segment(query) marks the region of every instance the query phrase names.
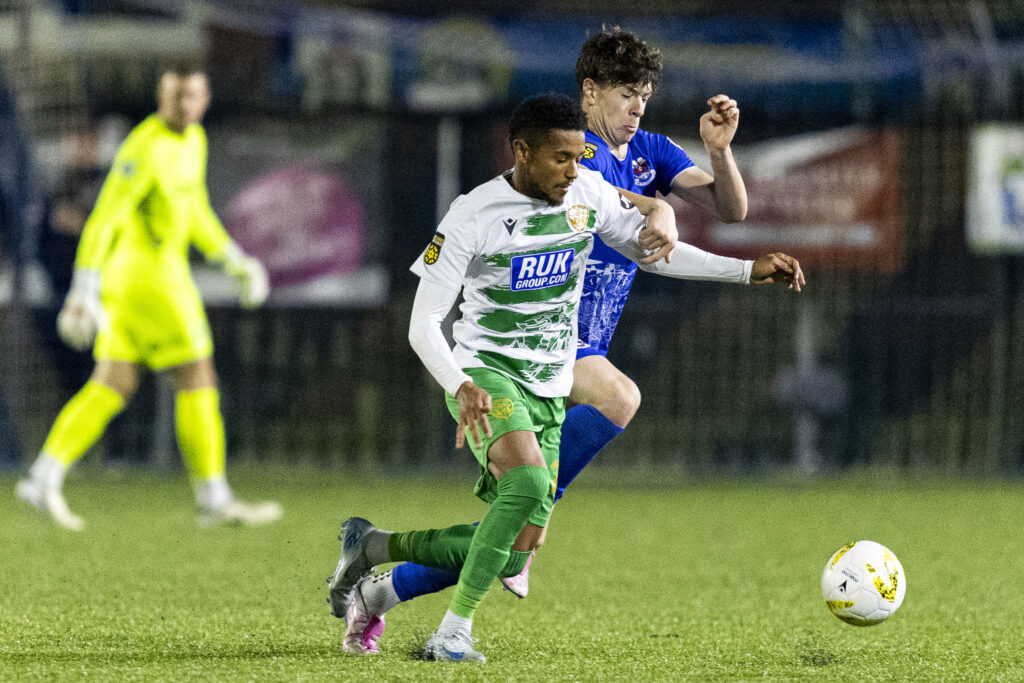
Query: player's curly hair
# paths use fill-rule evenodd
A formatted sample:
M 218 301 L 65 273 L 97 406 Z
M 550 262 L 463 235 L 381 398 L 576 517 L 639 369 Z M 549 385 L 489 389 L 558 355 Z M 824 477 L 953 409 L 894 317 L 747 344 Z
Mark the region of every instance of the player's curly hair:
M 519 139 L 526 141 L 528 145 L 533 146 L 552 129 L 585 131 L 587 127 L 586 117 L 579 103 L 563 94 L 549 93 L 526 98 L 516 107 L 511 116 L 509 124 L 509 142 Z
M 650 85 L 653 91 L 657 90 L 660 79 L 662 64 L 660 52 L 657 48 L 651 48 L 633 32 L 624 30 L 617 26 L 610 27 L 602 26 L 602 30 L 587 40 L 581 48 L 575 71 L 577 84 L 582 89 L 585 78 L 590 78 L 601 87 L 625 85 Z

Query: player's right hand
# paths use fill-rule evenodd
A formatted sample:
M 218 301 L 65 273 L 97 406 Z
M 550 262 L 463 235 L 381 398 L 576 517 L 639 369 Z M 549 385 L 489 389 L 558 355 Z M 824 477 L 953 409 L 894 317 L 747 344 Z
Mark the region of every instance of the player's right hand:
M 456 448 L 461 448 L 465 443 L 465 435 L 468 430 L 475 446 L 482 447 L 483 437 L 490 438 L 493 434 L 487 417 L 492 409 L 491 397 L 487 391 L 477 386 L 472 381 L 466 381 L 460 386 L 455 395 L 459 409 L 459 421 L 456 433 Z
M 88 350 L 92 345 L 104 319 L 102 308 L 97 302 L 97 306 L 90 306 L 69 296 L 57 317 L 57 327 L 59 335 L 64 342 L 73 349 L 80 351 Z
M 91 347 L 97 333 L 106 326 L 106 318 L 100 298 L 100 275 L 94 271 L 76 270 L 74 274 L 71 287 L 57 318 L 58 334 L 65 343 L 75 350 L 84 351 Z

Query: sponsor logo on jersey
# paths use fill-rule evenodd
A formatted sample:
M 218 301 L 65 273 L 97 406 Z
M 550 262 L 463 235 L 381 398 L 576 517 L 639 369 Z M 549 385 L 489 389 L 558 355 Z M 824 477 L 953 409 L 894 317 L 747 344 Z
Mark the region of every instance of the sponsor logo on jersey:
M 504 220 L 503 219 L 503 224 L 507 231 L 509 235 L 512 235 L 514 229 L 517 222 L 517 218 L 509 218 Z
M 597 149 L 597 145 L 593 143 L 589 143 L 585 143 L 585 150 L 583 154 L 583 158 L 588 159 L 594 159 Z
M 518 256 L 513 257 L 511 263 L 511 291 L 536 290 L 565 284 L 569 278 L 575 253 L 575 249 L 570 248 L 552 252 Z
M 570 227 L 573 231 L 581 233 L 587 231 L 590 214 L 590 209 L 587 205 L 577 204 L 570 207 L 566 212 L 566 219 Z
M 634 177 L 634 184 L 641 187 L 647 185 L 654 179 L 656 171 L 650 165 L 643 157 L 638 157 L 632 161 L 632 169 Z
M 514 405 L 511 399 L 505 398 L 499 398 L 494 401 L 492 405 L 492 411 L 488 414 L 491 416 L 498 419 L 507 419 L 514 413 Z
M 429 265 L 434 263 L 438 260 L 440 251 L 443 245 L 445 238 L 443 234 L 437 232 L 433 237 L 424 254 L 424 262 Z
M 625 196 L 619 193 L 619 202 L 623 209 L 628 210 L 632 209 L 635 205 Z

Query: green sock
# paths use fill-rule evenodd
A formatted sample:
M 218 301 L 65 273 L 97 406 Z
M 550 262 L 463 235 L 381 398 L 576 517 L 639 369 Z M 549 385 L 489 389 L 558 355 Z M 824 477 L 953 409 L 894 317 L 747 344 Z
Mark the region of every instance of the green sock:
M 465 563 L 477 525 L 457 525 L 449 528 L 406 532 L 394 532 L 389 539 L 389 562 L 407 561 L 455 572 L 459 572 Z M 523 570 L 531 552 L 510 550 L 509 559 L 498 576 L 503 578 L 517 575 Z
M 536 466 L 520 466 L 505 473 L 497 485 L 498 494 L 474 534 L 449 607 L 452 612 L 460 617 L 471 618 L 492 583 L 504 570 L 510 559 L 510 550 L 517 537 L 532 515 L 549 493 L 551 481 L 547 468 Z
M 91 379 L 62 409 L 51 429 L 42 450 L 67 467 L 86 453 L 89 449 L 101 436 L 110 420 L 123 409 L 125 402 L 122 396 L 115 390 Z
M 464 563 L 477 527 L 473 525 L 464 524 L 441 529 L 393 533 L 389 540 L 389 561 L 408 561 L 423 565 L 456 572 L 460 571 Z
M 510 550 L 509 558 L 505 566 L 499 574 L 499 578 L 505 578 L 515 576 L 523 571 L 530 556 L 532 551 L 522 551 Z

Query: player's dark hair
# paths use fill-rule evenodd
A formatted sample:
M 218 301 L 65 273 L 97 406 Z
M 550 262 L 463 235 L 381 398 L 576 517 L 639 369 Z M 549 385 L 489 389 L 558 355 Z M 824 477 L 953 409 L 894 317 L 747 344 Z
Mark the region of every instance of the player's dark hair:
M 206 74 L 205 66 L 200 59 L 181 58 L 167 63 L 161 71 L 162 74 L 170 73 L 179 77 L 186 77 L 195 74 Z
M 537 146 L 553 129 L 586 131 L 587 123 L 585 114 L 577 101 L 564 95 L 552 93 L 528 97 L 516 107 L 511 116 L 509 126 L 509 142 L 522 138 L 529 146 Z
M 602 87 L 626 85 L 650 85 L 653 91 L 657 91 L 662 67 L 660 51 L 656 48 L 651 48 L 633 32 L 624 30 L 616 26 L 609 28 L 602 26 L 602 30 L 587 40 L 582 46 L 576 65 L 576 81 L 581 90 L 584 80 L 589 78 Z

